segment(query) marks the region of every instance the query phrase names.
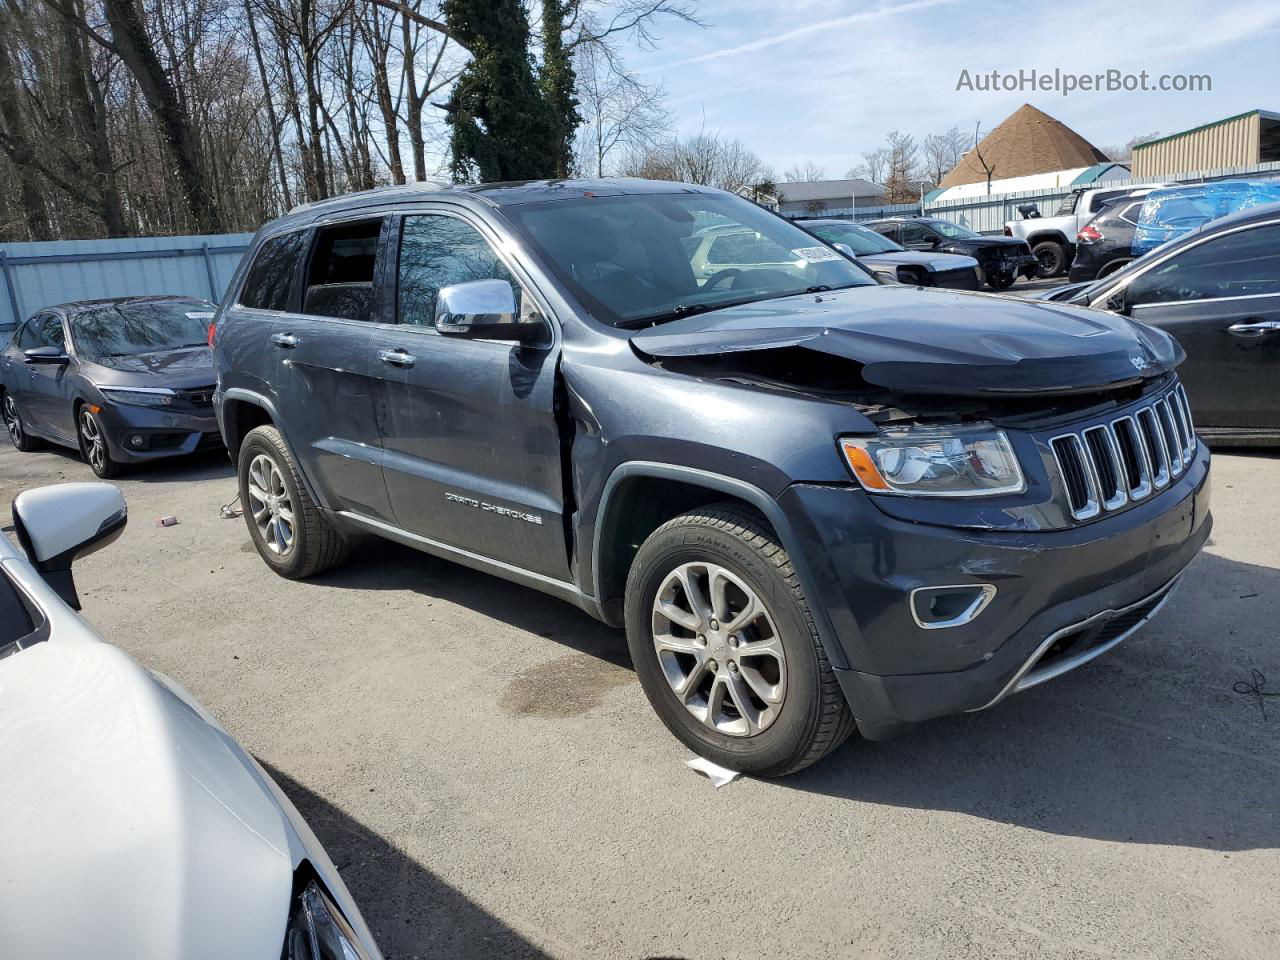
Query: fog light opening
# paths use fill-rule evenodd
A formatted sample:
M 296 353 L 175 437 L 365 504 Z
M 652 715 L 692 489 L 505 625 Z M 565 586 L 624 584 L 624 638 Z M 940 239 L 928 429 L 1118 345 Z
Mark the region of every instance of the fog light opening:
M 129 441 L 130 446 L 136 449 L 142 449 L 146 444 L 146 439 L 141 435 L 135 434 L 130 436 Z
M 916 624 L 923 629 L 942 629 L 964 625 L 976 619 L 996 595 L 997 589 L 993 584 L 963 584 L 916 588 L 910 592 L 910 604 L 912 615 Z

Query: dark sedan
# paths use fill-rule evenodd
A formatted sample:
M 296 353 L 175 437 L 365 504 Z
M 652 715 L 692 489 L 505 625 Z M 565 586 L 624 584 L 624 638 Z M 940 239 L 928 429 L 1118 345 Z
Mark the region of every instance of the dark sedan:
M 1145 198 L 1122 197 L 1108 203 L 1078 232 L 1074 258 L 1069 271 L 1070 282 L 1090 281 L 1108 276 L 1135 259 L 1132 244 L 1139 214 Z
M 1119 313 L 1159 328 L 1176 337 L 1188 356 L 1178 371 L 1191 398 L 1196 429 L 1208 439 L 1231 445 L 1280 444 L 1280 204 L 1272 204 L 1213 221 L 1156 249 L 1113 274 L 1089 284 L 1077 284 L 1037 294 L 1035 299 L 1095 307 Z
M 27 452 L 44 440 L 77 449 L 99 477 L 111 477 L 121 465 L 189 453 L 221 443 L 212 405 L 215 378 L 206 334 L 216 306 L 205 300 L 179 297 L 137 297 L 63 304 L 40 311 L 23 323 L 0 355 L 0 412 L 15 448 Z
M 909 217 L 869 221 L 866 225 L 907 249 L 970 256 L 977 260 L 986 284 L 994 290 L 1007 290 L 1020 276 L 1030 279 L 1036 276 L 1039 264 L 1025 241 L 1001 236 L 984 236 L 945 220 L 926 217 Z
M 973 257 L 944 253 L 931 253 L 906 250 L 889 238 L 867 227 L 847 221 L 826 219 L 805 221 L 798 224 L 828 243 L 844 245 L 860 263 L 876 272 L 886 273 L 900 282 L 915 285 L 970 290 L 979 290 L 982 284 L 976 261 Z

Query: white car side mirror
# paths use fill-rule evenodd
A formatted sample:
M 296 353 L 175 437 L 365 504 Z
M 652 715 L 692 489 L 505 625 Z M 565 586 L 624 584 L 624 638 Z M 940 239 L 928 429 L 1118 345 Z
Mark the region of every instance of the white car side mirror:
M 71 572 L 73 562 L 113 542 L 122 532 L 127 521 L 127 506 L 119 489 L 108 483 L 84 482 L 52 485 L 22 492 L 14 500 L 12 510 L 15 532 L 31 563 L 63 600 L 77 611 L 80 607 Z

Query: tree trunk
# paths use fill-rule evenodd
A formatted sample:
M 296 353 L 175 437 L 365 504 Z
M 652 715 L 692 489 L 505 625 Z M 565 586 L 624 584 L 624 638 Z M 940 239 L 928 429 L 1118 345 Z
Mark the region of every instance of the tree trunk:
M 270 126 L 269 134 L 272 154 L 276 165 L 285 210 L 292 208 L 293 202 L 280 144 L 281 125 L 278 121 L 255 21 L 249 2 L 245 0 L 244 7 L 253 51 L 264 94 L 267 113 Z
M 160 63 L 140 13 L 133 0 L 103 0 L 104 11 L 111 30 L 112 41 L 127 68 L 137 81 L 152 110 L 166 146 L 171 155 L 186 202 L 197 230 L 204 233 L 220 232 L 222 226 L 217 201 L 209 192 L 202 173 L 202 161 L 197 139 L 190 120 L 171 81 Z
M 0 143 L 16 170 L 24 222 L 31 241 L 52 240 L 48 210 L 43 193 L 35 177 L 34 149 L 26 135 L 26 124 L 19 108 L 20 94 L 17 85 L 17 78 L 4 41 L 0 39 L 0 135 Z

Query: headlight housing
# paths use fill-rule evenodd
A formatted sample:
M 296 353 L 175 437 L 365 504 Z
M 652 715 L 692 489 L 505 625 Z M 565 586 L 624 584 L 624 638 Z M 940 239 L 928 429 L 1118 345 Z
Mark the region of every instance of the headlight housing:
M 916 425 L 884 428 L 875 438 L 852 437 L 839 439 L 841 451 L 854 476 L 868 492 L 911 496 L 974 497 L 1019 493 L 1027 488 L 1018 459 L 1005 433 L 988 423 L 954 427 L 933 427 Z
M 176 392 L 168 388 L 157 388 L 143 387 L 131 388 L 109 387 L 98 388 L 109 401 L 125 404 L 145 406 L 166 406 L 171 404 L 176 396 Z
M 287 927 L 282 960 L 369 960 L 369 956 L 363 948 L 354 932 L 340 911 L 315 879 L 308 881 L 294 900 Z

